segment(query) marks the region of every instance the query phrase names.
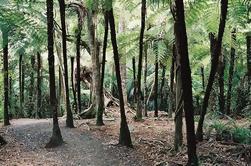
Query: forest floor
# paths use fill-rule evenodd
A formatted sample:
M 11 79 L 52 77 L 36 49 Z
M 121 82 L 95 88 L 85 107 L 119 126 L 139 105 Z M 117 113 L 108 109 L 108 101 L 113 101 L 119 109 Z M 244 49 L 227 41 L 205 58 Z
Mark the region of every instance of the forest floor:
M 167 166 L 185 165 L 187 158 L 185 144 L 177 154 L 173 149 L 174 127 L 173 119 L 168 119 L 166 113 L 160 112 L 158 118 L 153 118 L 153 114 L 149 112 L 149 117 L 140 122 L 134 122 L 134 115 L 133 111 L 127 111 L 127 118 L 131 134 L 134 147 L 133 149 L 117 146 L 119 133 L 120 119 L 119 109 L 115 107 L 107 109 L 104 119 L 105 126 L 99 127 L 95 126 L 95 119 L 83 120 L 74 120 L 76 129 L 69 129 L 64 127 L 64 119 L 60 117 L 60 123 L 62 135 L 65 142 L 62 146 L 52 149 L 45 149 L 44 147 L 51 135 L 52 125 L 52 120 L 45 119 L 41 120 L 27 119 L 11 120 L 11 126 L 1 128 L 0 132 L 9 143 L 0 149 L 0 165 L 63 165 L 67 166 L 71 165 L 96 166 Z M 228 142 L 216 141 L 213 136 L 199 144 L 197 149 L 201 165 L 210 166 L 208 165 L 247 166 L 251 165 L 250 156 L 251 150 L 250 146 Z M 248 122 L 242 119 L 236 123 L 245 125 Z M 245 157 L 245 153 L 249 153 L 249 158 Z

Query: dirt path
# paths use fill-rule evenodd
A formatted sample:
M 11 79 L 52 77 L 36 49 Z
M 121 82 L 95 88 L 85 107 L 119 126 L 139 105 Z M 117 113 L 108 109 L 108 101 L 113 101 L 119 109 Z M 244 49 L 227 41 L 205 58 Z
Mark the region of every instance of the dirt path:
M 68 166 L 72 165 L 91 166 L 136 166 L 142 165 L 138 159 L 136 159 L 133 149 L 129 149 L 105 144 L 102 141 L 95 138 L 88 132 L 82 132 L 76 128 L 74 129 L 69 129 L 61 125 L 61 131 L 65 144 L 57 148 L 51 149 L 45 149 L 44 147 L 51 135 L 52 127 L 52 120 L 18 119 L 20 120 L 11 120 L 12 125 L 5 128 L 1 128 L 1 132 L 9 143 L 4 147 L 0 149 L 0 165 L 63 165 Z

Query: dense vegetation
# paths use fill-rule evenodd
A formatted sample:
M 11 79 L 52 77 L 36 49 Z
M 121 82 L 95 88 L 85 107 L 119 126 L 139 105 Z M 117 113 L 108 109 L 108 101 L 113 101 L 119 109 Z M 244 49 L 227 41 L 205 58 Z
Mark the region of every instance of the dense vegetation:
M 199 160 L 196 154 L 196 143 L 202 141 L 214 129 L 219 140 L 229 140 L 243 144 L 251 144 L 251 1 L 245 0 L 141 0 L 128 1 L 124 0 L 88 0 L 84 1 L 78 0 L 73 1 L 63 0 L 35 0 L 31 1 L 15 0 L 1 0 L 0 5 L 0 23 L 1 65 L 2 71 L 0 75 L 0 117 L 5 125 L 10 125 L 10 118 L 53 118 L 53 133 L 50 141 L 45 147 L 53 147 L 62 144 L 63 140 L 58 122 L 58 116 L 65 117 L 67 127 L 74 128 L 74 119 L 85 119 L 96 118 L 96 126 L 105 125 L 103 115 L 106 108 L 114 105 L 119 107 L 121 118 L 119 144 L 129 147 L 133 147 L 126 116 L 127 110 L 132 110 L 135 114 L 134 120 L 140 122 L 149 117 L 149 112 L 154 111 L 154 117 L 159 117 L 159 112 L 166 112 L 169 118 L 174 119 L 175 127 L 174 149 L 178 152 L 183 144 L 183 116 L 185 119 L 188 160 L 188 165 L 198 165 Z M 235 120 L 244 118 L 248 120 L 250 126 L 246 127 L 236 125 Z M 228 119 L 231 123 L 224 124 L 222 120 Z

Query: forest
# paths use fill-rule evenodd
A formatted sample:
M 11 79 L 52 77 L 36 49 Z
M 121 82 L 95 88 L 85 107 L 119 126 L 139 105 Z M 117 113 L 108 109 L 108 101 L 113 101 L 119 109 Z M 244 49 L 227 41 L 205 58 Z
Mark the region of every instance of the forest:
M 205 166 L 251 166 L 251 0 L 77 0 L 0 0 L 0 119 L 0 165 L 6 166 L 21 165 L 68 166 L 72 165 L 91 166 Z

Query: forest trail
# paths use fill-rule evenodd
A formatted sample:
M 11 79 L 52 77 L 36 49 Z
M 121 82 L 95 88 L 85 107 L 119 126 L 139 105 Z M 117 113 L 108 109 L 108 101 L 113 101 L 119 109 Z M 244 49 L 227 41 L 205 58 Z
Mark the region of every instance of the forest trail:
M 62 120 L 60 120 L 61 132 L 65 143 L 61 146 L 53 149 L 45 149 L 44 146 L 48 141 L 52 133 L 52 120 L 42 119 L 43 120 L 29 119 L 21 119 L 17 120 L 11 120 L 11 126 L 1 128 L 1 131 L 9 143 L 4 147 L 0 149 L 0 165 L 63 165 L 67 166 L 71 165 L 92 166 L 107 166 L 140 165 L 135 158 L 129 157 L 133 155 L 132 150 L 124 148 L 105 144 L 100 140 L 91 136 L 91 134 L 87 132 L 82 132 L 77 128 L 73 129 L 65 128 Z

